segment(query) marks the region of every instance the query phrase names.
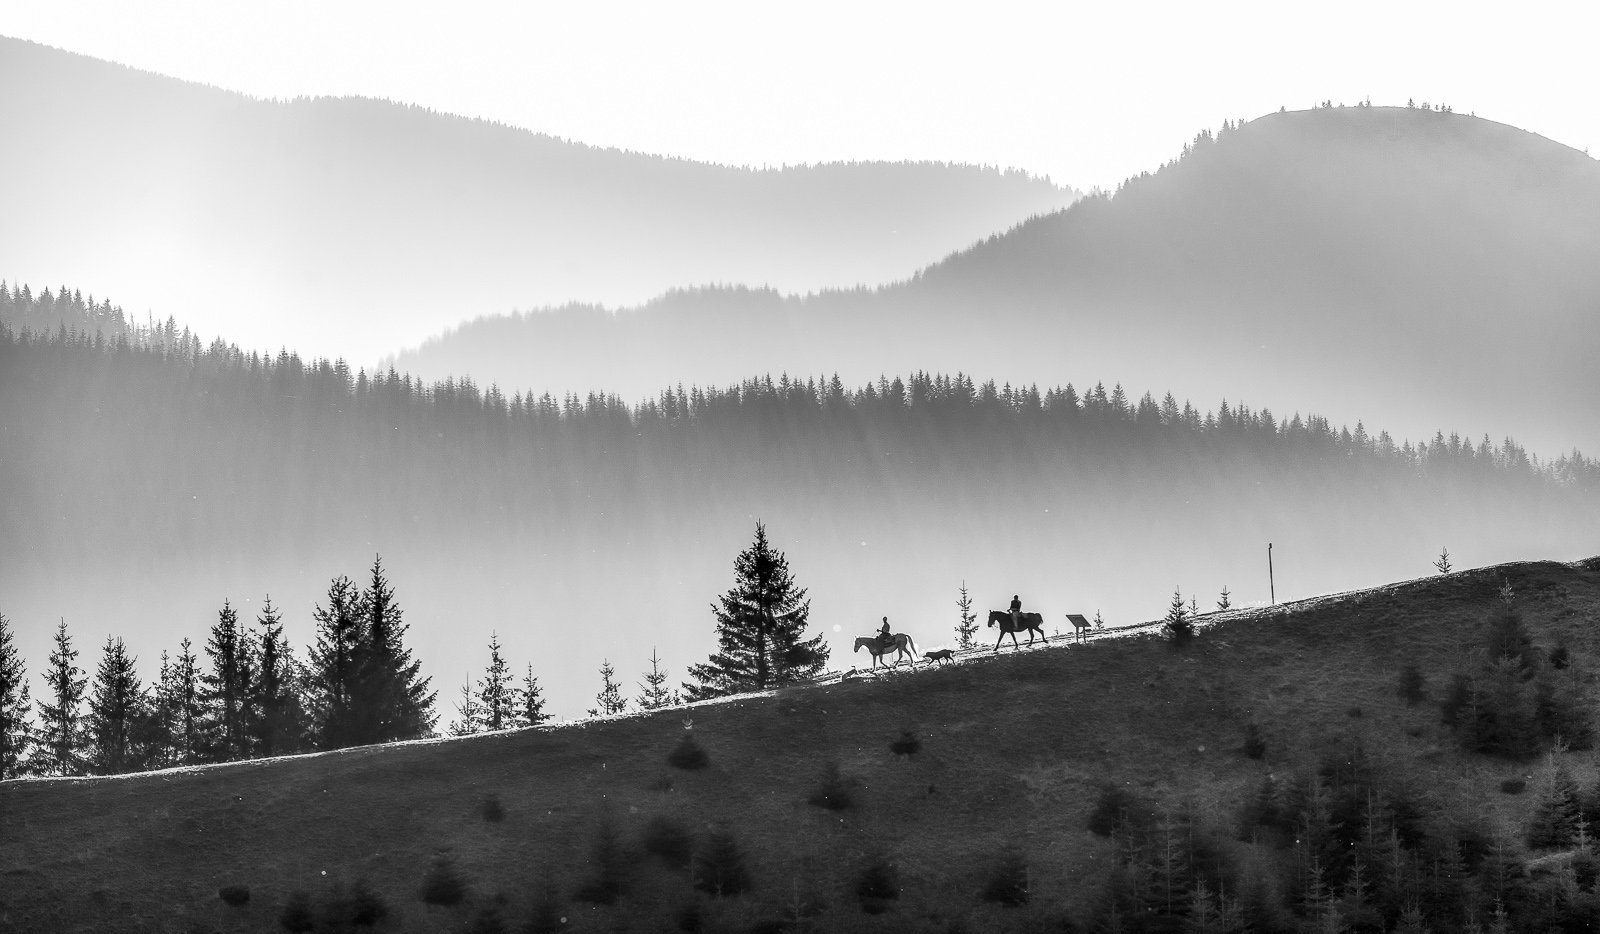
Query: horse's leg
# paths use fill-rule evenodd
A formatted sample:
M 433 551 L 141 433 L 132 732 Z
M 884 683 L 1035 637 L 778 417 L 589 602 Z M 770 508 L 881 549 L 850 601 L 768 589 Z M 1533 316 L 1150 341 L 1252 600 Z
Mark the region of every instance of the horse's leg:
M 993 650 L 994 652 L 998 652 L 998 649 L 1006 634 L 1004 629 L 1002 629 L 997 639 L 996 645 Z

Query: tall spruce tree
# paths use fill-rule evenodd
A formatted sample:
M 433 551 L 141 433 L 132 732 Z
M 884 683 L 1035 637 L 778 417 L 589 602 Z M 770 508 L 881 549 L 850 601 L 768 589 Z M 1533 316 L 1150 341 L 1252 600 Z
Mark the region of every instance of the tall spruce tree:
M 957 640 L 957 646 L 962 649 L 969 649 L 974 646 L 975 634 L 977 630 L 976 615 L 972 611 L 973 602 L 964 581 L 959 590 L 959 598 L 956 604 L 960 612 L 960 622 L 955 628 Z
M 629 701 L 620 694 L 620 687 L 614 679 L 615 670 L 608 660 L 604 660 L 599 671 L 602 678 L 602 689 L 596 696 L 598 707 L 588 709 L 588 716 L 609 715 L 624 712 Z
M 16 647 L 10 621 L 0 613 L 0 780 L 16 778 L 23 774 L 32 747 L 33 737 L 30 714 L 32 704 L 25 663 Z
M 136 671 L 136 659 L 130 656 L 122 639 L 108 636 L 92 687 L 85 724 L 87 738 L 86 765 L 93 774 L 112 775 L 141 770 L 149 766 L 156 751 L 150 741 L 153 716 L 149 699 Z
M 477 695 L 473 688 L 470 674 L 461 687 L 461 700 L 455 705 L 459 716 L 447 726 L 447 734 L 454 736 L 463 736 L 475 734 L 483 731 L 483 721 L 482 712 L 477 700 Z
M 211 761 L 234 761 L 250 757 L 252 750 L 252 696 L 254 683 L 255 651 L 250 634 L 240 626 L 236 612 L 226 600 L 211 631 L 205 650 L 211 668 L 202 678 L 202 700 L 207 713 L 206 754 Z
M 551 715 L 544 712 L 544 703 L 541 689 L 534 675 L 531 663 L 529 663 L 521 686 L 517 691 L 516 725 L 522 727 L 535 727 L 551 719 Z
M 421 662 L 413 659 L 403 640 L 407 630 L 392 587 L 384 575 L 380 557 L 375 557 L 369 586 L 361 595 L 359 606 L 363 620 L 364 645 L 359 653 L 359 676 L 356 683 L 356 703 L 361 743 L 377 743 L 419 738 L 430 734 L 437 719 L 432 709 L 438 694 L 430 690 L 430 678 L 420 677 Z
M 83 774 L 86 739 L 83 722 L 83 708 L 87 679 L 84 672 L 74 664 L 79 652 L 73 648 L 63 619 L 59 624 L 44 674 L 49 693 L 49 700 L 39 700 L 36 705 L 39 722 L 33 770 L 43 775 L 72 776 Z
M 498 731 L 516 727 L 516 689 L 507 665 L 500 653 L 497 633 L 492 632 L 489 647 L 491 656 L 489 665 L 478 682 L 476 696 L 476 707 L 483 729 L 487 731 Z
M 822 637 L 804 639 L 810 607 L 806 590 L 793 582 L 785 555 L 770 546 L 763 523 L 757 522 L 755 541 L 734 559 L 735 585 L 712 606 L 717 628 L 719 650 L 704 664 L 690 666 L 689 673 L 698 683 L 683 685 L 687 699 L 695 700 L 769 688 L 814 678 L 825 666 L 829 651 Z
M 176 660 L 168 662 L 165 652 L 156 689 L 155 705 L 160 739 L 164 748 L 155 757 L 156 764 L 162 767 L 192 765 L 201 762 L 204 750 L 205 710 L 202 700 L 201 673 L 191 640 L 185 637 L 180 644 L 180 652 Z
M 317 604 L 312 614 L 317 626 L 316 643 L 311 647 L 307 685 L 312 735 L 317 748 L 326 750 L 358 745 L 364 742 L 357 721 L 357 686 L 366 639 L 359 592 L 347 576 L 339 576 L 331 582 L 326 605 Z
M 669 706 L 676 702 L 673 692 L 664 686 L 668 676 L 666 670 L 662 668 L 655 648 L 653 646 L 650 671 L 644 674 L 644 681 L 640 686 L 641 692 L 637 699 L 638 707 L 643 710 L 655 710 Z
M 252 687 L 252 705 L 251 738 L 255 755 L 265 757 L 295 753 L 304 749 L 305 718 L 296 684 L 296 666 L 292 647 L 284 637 L 281 616 L 268 595 L 256 620 L 261 629 L 257 642 L 259 647 L 255 678 Z

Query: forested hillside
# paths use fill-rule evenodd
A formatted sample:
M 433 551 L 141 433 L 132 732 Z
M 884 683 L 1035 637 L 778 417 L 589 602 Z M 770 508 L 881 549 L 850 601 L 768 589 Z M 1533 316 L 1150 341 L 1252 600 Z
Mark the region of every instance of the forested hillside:
M 220 333 L 255 348 L 289 347 L 366 362 L 474 316 L 571 301 L 632 303 L 680 286 L 742 281 L 797 292 L 891 281 L 1002 229 L 1073 202 L 1076 192 L 1024 173 L 985 167 L 919 162 L 739 168 L 609 149 L 387 101 L 326 98 L 265 102 L 0 36 L 0 125 L 26 128 L 26 142 L 0 151 L 0 199 L 17 222 L 0 227 L 1 275 L 67 282 L 118 296 L 139 314 L 152 308 L 186 321 L 209 339 Z
M 1150 387 L 1173 386 L 1202 399 L 1246 397 L 1279 410 L 1309 406 L 1347 424 L 1362 418 L 1417 437 L 1448 424 L 1473 435 L 1515 436 L 1543 451 L 1599 450 L 1600 334 L 1593 325 L 1600 283 L 1600 162 L 1528 132 L 1470 116 L 1418 108 L 1362 106 L 1274 114 L 1202 134 L 1167 166 L 1129 179 L 1115 192 L 1022 224 L 891 287 L 799 297 L 735 288 L 678 292 L 614 313 L 575 307 L 471 323 L 396 358 L 396 365 L 431 379 L 452 375 L 532 387 L 601 386 L 633 398 L 676 380 L 728 383 L 755 371 L 838 372 L 848 383 L 916 369 L 981 372 L 1015 383 L 1052 384 L 1079 372 Z
M 1568 556 L 1591 548 L 1600 499 L 1595 462 L 1576 456 L 1536 461 L 1514 442 L 1441 435 L 1412 443 L 1363 424 L 1336 427 L 1315 414 L 1275 413 L 1230 400 L 1206 411 L 1176 397 L 1103 385 L 1011 386 L 962 374 L 913 373 L 849 387 L 836 377 L 759 377 L 729 388 L 673 387 L 635 405 L 604 395 L 554 397 L 352 370 L 343 364 L 244 353 L 225 345 L 161 347 L 6 334 L 0 345 L 0 470 L 9 533 L 0 544 L 0 582 L 26 658 L 43 659 L 46 635 L 61 616 L 91 645 L 114 633 L 146 664 L 185 636 L 200 640 L 226 598 L 248 619 L 267 595 L 282 609 L 289 642 L 309 644 L 312 608 L 336 574 L 356 575 L 380 553 L 407 609 L 414 649 L 439 688 L 483 667 L 490 634 L 497 631 L 509 658 L 532 661 L 558 717 L 593 706 L 603 660 L 629 685 L 656 648 L 675 680 L 711 650 L 711 600 L 728 586 L 731 561 L 760 520 L 813 598 L 812 624 L 832 645 L 836 666 L 851 662 L 845 647 L 885 614 L 927 646 L 949 640 L 958 586 L 967 582 L 982 611 L 1021 593 L 1059 629 L 1064 612 L 1102 613 L 1115 624 L 1158 617 L 1175 586 L 1207 603 L 1226 585 L 1240 604 L 1268 599 L 1265 546 L 1274 541 L 1279 599 L 1423 573 L 1446 546 L 1460 568 L 1534 552 Z

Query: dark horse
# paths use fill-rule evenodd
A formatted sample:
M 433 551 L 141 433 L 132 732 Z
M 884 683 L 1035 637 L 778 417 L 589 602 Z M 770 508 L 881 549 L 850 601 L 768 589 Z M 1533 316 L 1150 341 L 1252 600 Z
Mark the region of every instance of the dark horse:
M 1014 622 L 1010 611 L 990 611 L 987 624 L 990 628 L 999 625 L 1000 633 L 993 651 L 997 651 L 1006 634 L 1011 634 L 1014 647 L 1018 647 L 1016 632 L 1025 630 L 1030 633 L 1029 646 L 1034 642 L 1034 632 L 1044 639 L 1042 614 L 1034 612 L 1019 613 L 1020 621 Z

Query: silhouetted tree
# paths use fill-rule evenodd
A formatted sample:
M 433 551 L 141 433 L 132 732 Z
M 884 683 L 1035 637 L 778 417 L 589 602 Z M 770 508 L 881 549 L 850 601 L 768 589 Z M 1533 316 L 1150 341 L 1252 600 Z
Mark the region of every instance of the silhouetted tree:
M 12 779 L 22 775 L 29 758 L 33 740 L 30 712 L 32 704 L 25 663 L 16 647 L 11 622 L 0 613 L 0 780 Z
M 455 706 L 459 716 L 446 727 L 449 734 L 455 736 L 472 735 L 483 731 L 483 716 L 470 677 L 464 682 L 460 690 L 461 698 Z
M 976 616 L 972 611 L 973 602 L 964 581 L 959 590 L 960 595 L 956 605 L 960 611 L 960 621 L 955 629 L 958 648 L 969 649 L 973 647 L 977 629 Z
M 284 639 L 281 617 L 268 596 L 256 621 L 261 628 L 256 676 L 252 684 L 251 706 L 253 713 L 251 736 L 254 755 L 265 757 L 295 753 L 305 749 L 305 714 L 297 687 L 297 669 L 291 645 Z
M 360 631 L 364 638 L 356 653 L 358 674 L 354 694 L 358 742 L 378 743 L 417 738 L 428 735 L 437 721 L 432 709 L 437 693 L 430 690 L 430 678 L 420 677 L 421 661 L 413 660 L 403 641 L 407 629 L 392 588 L 382 572 L 381 557 L 375 557 L 369 585 L 356 604 L 362 620 Z
M 475 705 L 483 730 L 496 731 L 509 729 L 516 725 L 516 691 L 508 666 L 500 654 L 497 633 L 492 632 L 489 648 L 491 654 L 490 663 L 483 676 L 478 682 Z
M 32 770 L 44 775 L 71 776 L 83 774 L 84 764 L 83 755 L 87 740 L 83 728 L 82 709 L 87 681 L 85 673 L 74 664 L 79 653 L 72 645 L 63 619 L 59 624 L 44 674 L 50 699 L 37 702 L 39 728 L 34 752 L 35 762 Z
M 201 674 L 191 641 L 186 637 L 180 644 L 180 652 L 176 660 L 169 663 L 164 653 L 155 693 L 155 706 L 160 735 L 165 748 L 157 758 L 161 766 L 191 765 L 201 761 L 204 752 L 205 710 L 202 700 Z
M 327 595 L 327 606 L 317 605 L 312 614 L 317 626 L 316 642 L 310 652 L 308 687 L 313 737 L 318 748 L 334 750 L 363 743 L 357 720 L 357 688 L 366 637 L 359 593 L 348 577 L 341 576 L 333 580 Z
M 534 675 L 531 663 L 529 663 L 521 686 L 517 691 L 516 725 L 523 727 L 535 727 L 550 719 L 551 715 L 545 713 L 541 690 Z
M 604 659 L 599 672 L 602 678 L 602 687 L 596 698 L 598 706 L 588 710 L 588 716 L 607 715 L 623 712 L 626 708 L 628 700 L 620 695 L 620 688 L 614 679 L 615 669 Z
M 1179 590 L 1175 589 L 1173 600 L 1163 621 L 1162 631 L 1172 643 L 1179 645 L 1187 644 L 1194 636 L 1193 623 L 1189 608 L 1185 603 Z
M 1222 611 L 1230 609 L 1231 605 L 1230 594 L 1226 584 L 1222 590 L 1217 605 L 1217 610 Z
M 1433 563 L 1438 572 L 1442 574 L 1449 573 L 1452 569 L 1452 565 L 1449 555 L 1448 548 L 1443 548 L 1439 557 Z
M 712 608 L 717 624 L 719 650 L 706 664 L 690 666 L 689 674 L 699 683 L 684 686 L 687 699 L 696 700 L 799 682 L 815 677 L 826 664 L 828 649 L 822 637 L 804 639 L 810 605 L 805 590 L 793 581 L 784 554 L 771 548 L 763 524 L 757 523 L 754 543 L 735 558 L 735 584 Z
M 213 761 L 229 761 L 247 758 L 252 754 L 252 692 L 254 685 L 255 651 L 250 634 L 239 625 L 236 612 L 226 600 L 204 648 L 212 667 L 202 678 L 202 701 L 207 712 L 206 737 L 206 756 Z
M 87 743 L 85 763 L 93 774 L 110 775 L 140 770 L 147 766 L 154 751 L 150 746 L 152 715 L 147 695 L 137 675 L 134 658 L 128 655 L 123 640 L 108 637 L 89 697 L 85 728 Z
M 650 659 L 652 668 L 644 676 L 644 682 L 640 685 L 641 693 L 637 699 L 638 707 L 643 710 L 657 710 L 676 703 L 676 697 L 664 686 L 668 673 L 660 667 L 656 651 L 653 647 L 652 655 Z

